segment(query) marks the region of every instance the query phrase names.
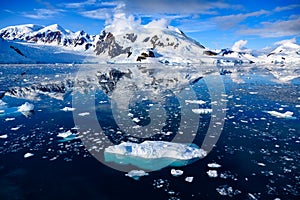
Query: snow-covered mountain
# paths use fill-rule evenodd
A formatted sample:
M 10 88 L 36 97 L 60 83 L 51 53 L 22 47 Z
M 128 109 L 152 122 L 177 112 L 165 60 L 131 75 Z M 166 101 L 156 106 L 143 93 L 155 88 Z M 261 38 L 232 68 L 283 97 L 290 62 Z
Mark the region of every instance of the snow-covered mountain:
M 181 31 L 173 27 L 154 27 L 141 25 L 133 30 L 128 30 L 121 32 L 109 26 L 104 29 L 99 35 L 90 35 L 82 31 L 74 32 L 67 30 L 56 24 L 48 26 L 42 26 L 30 24 L 25 25 L 11 26 L 0 30 L 0 37 L 6 40 L 17 42 L 28 46 L 33 47 L 34 45 L 60 47 L 60 50 L 67 50 L 80 51 L 84 55 L 94 56 L 97 62 L 157 62 L 157 61 L 166 63 L 171 62 L 205 62 L 208 56 L 203 55 L 204 47 L 194 40 L 188 37 Z M 20 48 L 21 53 L 23 48 Z
M 259 60 L 263 61 L 261 62 L 276 64 L 280 63 L 281 64 L 287 63 L 287 62 L 292 64 L 299 63 L 300 63 L 300 45 L 296 44 L 294 39 L 290 40 L 288 40 L 282 41 L 277 43 L 278 47 L 277 47 L 272 51 L 266 55 L 259 56 Z
M 234 65 L 244 63 L 281 63 L 300 62 L 300 47 L 293 41 L 287 41 L 282 43 L 273 51 L 265 55 L 254 56 L 252 52 L 244 49 L 240 49 L 236 47 L 213 51 L 206 48 L 198 42 L 188 37 L 180 30 L 171 26 L 161 26 L 151 22 L 146 25 L 125 26 L 123 25 L 110 25 L 106 27 L 97 35 L 91 35 L 83 31 L 73 32 L 64 28 L 57 24 L 45 26 L 30 24 L 11 26 L 4 28 L 0 30 L 0 63 L 133 63 L 137 62 L 150 63 L 154 63 L 158 62 L 163 63 L 217 63 L 223 65 Z
M 94 39 L 93 37 L 83 31 L 74 32 L 65 29 L 59 25 L 55 24 L 48 26 L 43 26 L 31 24 L 24 24 L 26 25 L 11 26 L 4 28 L 0 30 L 0 37 L 6 40 L 12 40 L 16 41 L 33 43 L 42 44 L 53 45 L 57 46 L 72 47 L 72 49 L 87 50 L 91 47 Z

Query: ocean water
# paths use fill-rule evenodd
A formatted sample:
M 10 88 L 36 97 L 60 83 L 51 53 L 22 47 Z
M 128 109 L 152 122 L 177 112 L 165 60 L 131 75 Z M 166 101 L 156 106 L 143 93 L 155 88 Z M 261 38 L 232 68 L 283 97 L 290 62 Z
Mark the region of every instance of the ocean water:
M 0 95 L 6 93 L 0 98 L 0 199 L 74 199 L 210 199 L 298 199 L 300 195 L 300 78 L 299 66 L 239 66 L 227 67 L 192 65 L 185 66 L 113 65 L 2 65 L 0 70 Z M 204 145 L 206 137 L 215 139 L 207 156 L 184 166 L 173 167 L 167 166 L 159 170 L 148 171 L 149 175 L 136 180 L 125 175 L 124 166 L 114 163 L 104 163 L 103 151 L 107 145 L 115 145 L 125 141 L 142 142 L 146 140 L 180 141 L 191 142 L 200 147 L 210 149 Z M 17 108 L 26 102 L 34 105 L 34 111 L 19 113 Z M 201 114 L 193 112 L 188 105 L 195 109 L 212 109 L 212 111 Z M 171 169 L 179 169 L 183 171 L 182 175 L 176 177 L 171 174 Z M 137 166 L 126 166 L 126 169 L 137 169 Z M 193 177 L 192 182 L 185 181 L 186 177 Z M 218 168 L 211 167 L 212 163 L 219 164 Z M 220 133 L 209 135 L 209 130 Z M 140 127 L 151 125 L 147 130 Z M 69 137 L 58 137 L 66 133 Z M 63 109 L 67 107 L 74 110 Z

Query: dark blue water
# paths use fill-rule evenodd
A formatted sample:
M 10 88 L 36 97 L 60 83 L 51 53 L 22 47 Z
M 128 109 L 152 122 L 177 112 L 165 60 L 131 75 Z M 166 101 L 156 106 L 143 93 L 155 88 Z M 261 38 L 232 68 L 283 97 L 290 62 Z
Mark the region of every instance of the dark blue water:
M 0 199 L 74 199 L 156 199 L 298 199 L 300 194 L 300 173 L 299 169 L 300 149 L 300 83 L 299 79 L 284 82 L 276 80 L 272 74 L 256 69 L 255 73 L 251 71 L 239 75 L 243 82 L 234 82 L 230 74 L 220 76 L 226 89 L 223 100 L 227 101 L 225 122 L 221 136 L 213 150 L 204 158 L 189 165 L 177 168 L 184 171 L 183 176 L 175 177 L 170 174 L 170 170 L 175 167 L 167 167 L 157 171 L 149 172 L 149 176 L 142 177 L 137 181 L 125 176 L 125 173 L 111 168 L 96 160 L 85 147 L 79 138 L 63 141 L 56 135 L 70 130 L 74 135 L 79 135 L 80 130 L 76 129 L 72 112 L 65 112 L 60 109 L 67 107 L 72 107 L 72 95 L 68 91 L 64 92 L 61 100 L 45 93 L 33 98 L 26 97 L 22 98 L 11 95 L 6 95 L 1 99 L 10 108 L 19 106 L 26 102 L 32 103 L 35 107 L 33 112 L 26 116 L 18 112 L 0 114 L 0 136 L 7 135 L 7 138 L 0 138 Z M 71 66 L 40 65 L 36 66 L 0 66 L 0 91 L 8 91 L 14 87 L 29 87 L 42 82 L 47 83 L 74 78 L 80 66 Z M 95 102 L 97 117 L 106 136 L 113 142 L 117 144 L 131 139 L 126 133 L 116 134 L 120 129 L 114 120 L 110 108 L 110 101 L 108 95 L 102 90 L 97 89 Z M 147 139 L 156 140 L 160 138 L 164 140 L 172 140 L 172 135 L 177 133 L 179 120 L 178 100 L 173 95 L 167 95 L 164 108 L 169 119 L 164 128 L 172 133 L 170 137 L 158 135 Z M 196 93 L 199 100 L 207 101 L 207 108 L 212 104 L 205 80 L 201 79 L 191 86 Z M 211 117 L 209 114 L 200 116 L 198 132 L 193 143 L 201 146 L 209 125 Z M 147 116 L 138 125 L 149 124 L 146 109 L 153 101 L 141 101 L 131 105 L 134 114 Z M 293 112 L 293 118 L 277 118 L 264 111 Z M 212 178 L 207 175 L 207 170 L 217 170 L 218 177 Z M 214 169 L 208 167 L 208 163 L 218 163 L 222 167 Z M 195 177 L 191 183 L 184 181 L 187 176 Z M 24 158 L 25 153 L 35 154 L 30 157 Z M 94 133 L 99 130 L 90 130 Z

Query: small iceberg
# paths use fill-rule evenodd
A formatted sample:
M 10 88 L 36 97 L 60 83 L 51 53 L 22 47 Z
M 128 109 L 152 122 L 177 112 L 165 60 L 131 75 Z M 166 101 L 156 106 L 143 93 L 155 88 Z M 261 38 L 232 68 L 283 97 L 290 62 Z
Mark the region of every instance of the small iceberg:
M 17 107 L 2 107 L 2 109 L 0 109 L 0 116 L 13 115 L 20 113 L 27 117 L 31 115 L 34 109 L 34 105 L 30 103 L 26 102 L 20 106 Z M 3 106 L 7 105 L 5 104 L 3 104 Z
M 296 117 L 293 117 L 293 115 L 294 113 L 290 111 L 286 111 L 285 113 L 281 113 L 276 111 L 263 111 L 275 117 L 280 118 L 292 119 L 296 119 Z
M 208 170 L 207 173 L 209 177 L 214 178 L 218 177 L 218 174 L 216 170 Z
M 134 179 L 135 180 L 139 180 L 140 178 L 140 177 L 144 176 L 148 176 L 149 174 L 142 170 L 132 170 L 126 174 L 124 175 Z
M 206 102 L 202 100 L 185 100 L 185 103 L 188 104 L 197 104 L 201 105 L 206 104 Z
M 57 134 L 59 135 L 56 136 L 64 139 L 59 140 L 59 142 L 64 142 L 72 140 L 77 138 L 75 134 L 73 134 L 69 129 L 68 131 Z
M 6 105 L 7 103 L 1 100 L 0 101 L 0 107 L 2 107 Z M 0 90 L 0 92 L 1 92 L 1 91 Z
M 145 141 L 141 144 L 129 142 L 124 142 L 118 145 L 110 146 L 105 149 L 104 152 L 105 162 L 113 162 L 126 165 L 130 164 L 139 168 L 149 170 L 158 170 L 168 166 L 178 166 L 176 167 L 187 165 L 197 160 L 206 156 L 206 152 L 202 149 L 200 149 L 197 145 L 193 144 L 184 144 L 176 143 L 161 141 Z
M 180 176 L 184 173 L 183 172 L 182 170 L 171 169 L 171 174 L 176 177 L 179 176 Z
M 67 107 L 62 108 L 64 109 L 59 109 L 65 112 L 71 111 L 75 111 L 76 109 L 77 108 Z
M 197 114 L 208 114 L 212 113 L 212 109 L 204 108 L 200 108 L 198 109 L 192 109 L 192 113 L 193 112 Z
M 17 106 L 18 110 L 17 111 L 21 113 L 26 117 L 29 117 L 32 113 L 32 112 L 34 109 L 34 105 L 27 102 L 25 102 L 25 103 L 18 107 Z
M 29 112 L 34 110 L 34 105 L 27 102 L 25 102 L 25 103 L 18 107 L 18 111 L 21 112 Z
M 25 155 L 24 153 L 24 158 L 28 158 L 33 156 L 35 154 L 31 153 L 26 153 Z
M 190 183 L 193 182 L 194 177 L 187 177 L 186 176 L 185 181 Z
M 208 163 L 207 166 L 211 168 L 219 168 L 222 166 L 220 164 L 214 163 Z
M 8 138 L 8 135 L 6 134 L 2 135 L 0 135 L 0 139 L 4 139 Z

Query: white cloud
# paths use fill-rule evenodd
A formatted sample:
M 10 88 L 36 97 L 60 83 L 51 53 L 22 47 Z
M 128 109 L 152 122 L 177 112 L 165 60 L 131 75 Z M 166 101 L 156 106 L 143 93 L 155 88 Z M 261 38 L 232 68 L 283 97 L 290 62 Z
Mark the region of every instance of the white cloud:
M 286 36 L 300 35 L 300 25 L 299 27 L 300 21 L 300 16 L 296 17 L 298 18 L 295 18 L 287 20 L 280 20 L 273 22 L 261 22 L 261 27 L 257 28 L 251 28 L 240 30 L 238 33 L 246 35 L 255 35 L 268 38 L 272 38 Z
M 235 42 L 232 48 L 233 52 L 234 51 L 240 52 L 244 50 L 245 48 L 244 49 L 245 45 L 249 42 L 246 40 L 240 40 L 236 42 Z
M 87 11 L 79 12 L 82 16 L 95 19 L 108 20 L 113 16 L 113 11 L 112 9 L 104 8 L 99 8 L 99 9 Z
M 58 15 L 62 13 L 63 11 L 64 13 L 64 10 L 58 9 L 34 9 L 33 12 L 24 12 L 21 14 L 25 17 L 35 19 L 48 19 Z
M 176 0 L 123 0 L 126 5 L 126 12 L 130 13 L 145 14 L 154 14 L 152 13 L 159 14 L 207 14 L 218 9 L 230 8 L 234 8 L 235 6 L 223 2 L 223 1 L 193 0 L 178 1 Z
M 295 9 L 299 7 L 300 7 L 300 4 L 291 4 L 291 5 L 279 7 L 277 7 L 273 10 L 276 12 L 281 12 L 282 11 Z
M 86 6 L 93 5 L 96 3 L 96 0 L 86 0 L 88 1 L 80 2 L 72 3 L 68 3 L 62 4 L 67 8 L 82 8 Z
M 256 17 L 262 15 L 269 14 L 270 12 L 265 10 L 261 10 L 259 11 L 243 14 L 230 15 L 224 16 L 220 16 L 212 18 L 212 21 L 222 28 L 224 29 L 228 29 L 232 28 L 236 26 L 247 18 L 250 17 Z
M 154 20 L 147 24 L 145 27 L 152 28 L 164 28 L 168 26 L 170 22 L 168 21 L 170 20 L 165 19 L 161 19 L 159 20 Z
M 297 42 L 295 36 L 294 38 L 285 40 L 282 40 L 274 43 L 274 45 L 280 45 L 288 43 L 296 43 Z

